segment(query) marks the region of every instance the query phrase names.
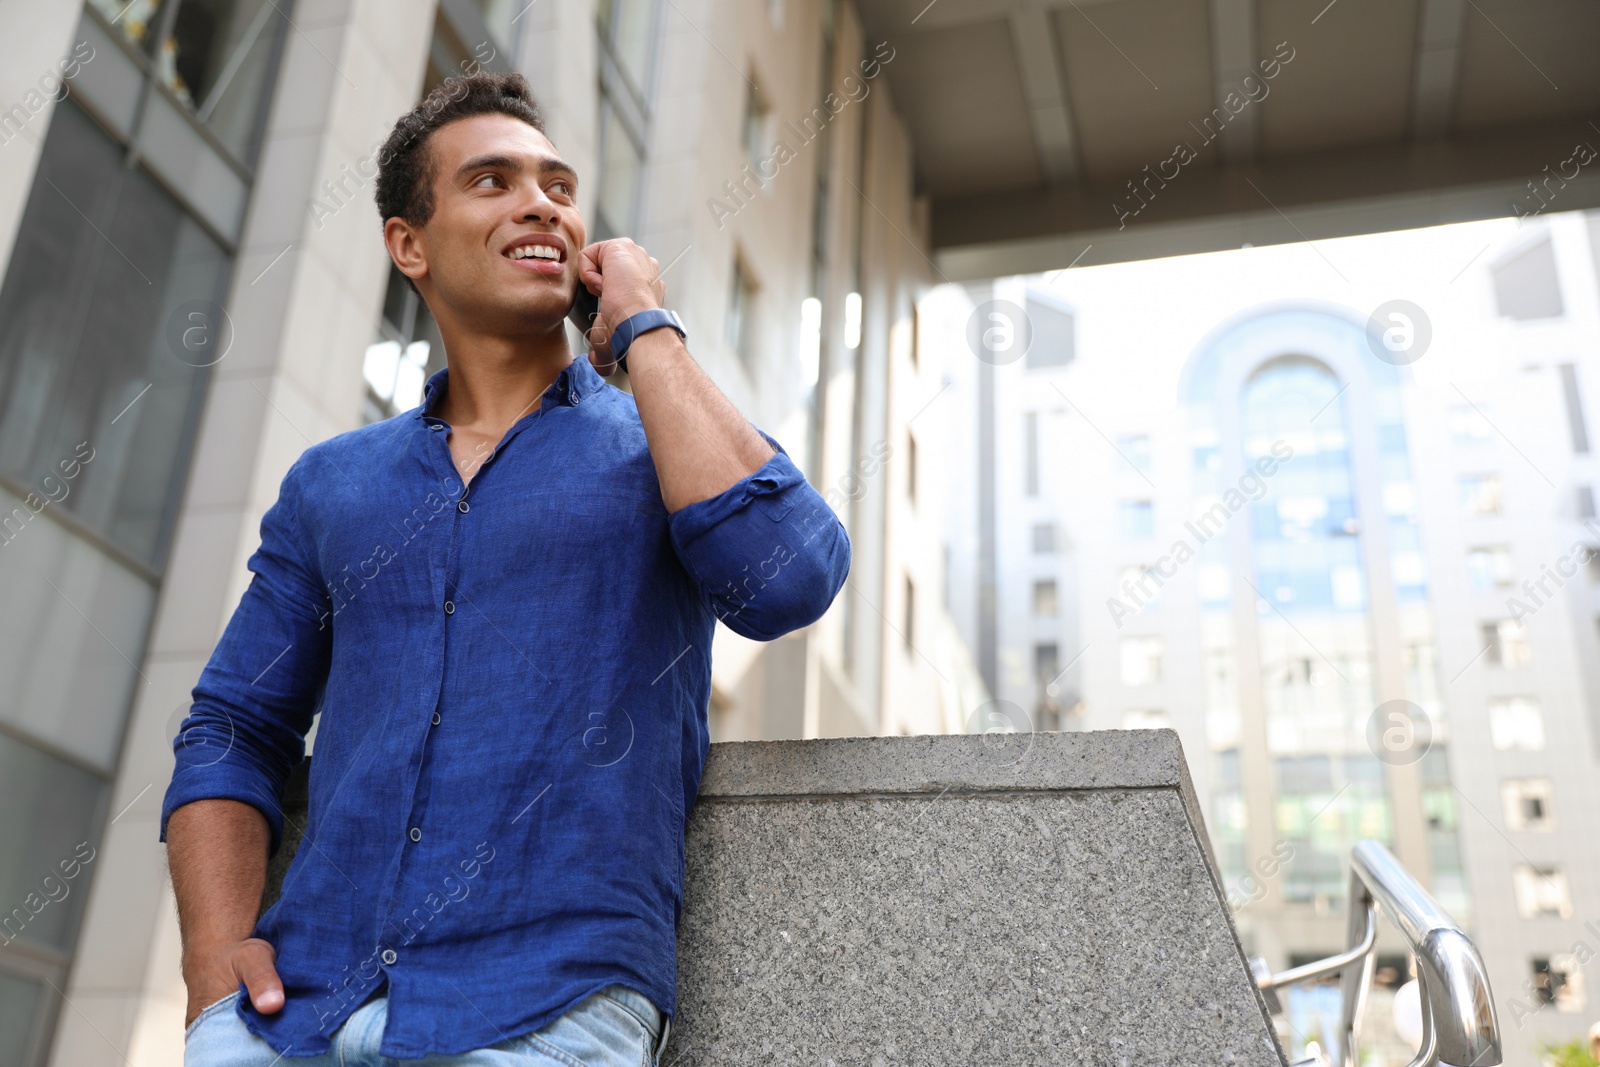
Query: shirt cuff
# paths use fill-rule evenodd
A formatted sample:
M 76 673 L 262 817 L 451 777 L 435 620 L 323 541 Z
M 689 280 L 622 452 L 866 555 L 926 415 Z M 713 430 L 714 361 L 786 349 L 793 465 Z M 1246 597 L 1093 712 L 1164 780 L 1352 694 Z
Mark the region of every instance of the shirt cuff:
M 774 438 L 756 429 L 777 451 L 762 466 L 718 495 L 694 503 L 669 515 L 669 527 L 676 552 L 718 616 L 731 630 L 756 640 L 771 640 L 812 623 L 824 613 L 842 586 L 850 564 L 850 541 L 836 515 Z

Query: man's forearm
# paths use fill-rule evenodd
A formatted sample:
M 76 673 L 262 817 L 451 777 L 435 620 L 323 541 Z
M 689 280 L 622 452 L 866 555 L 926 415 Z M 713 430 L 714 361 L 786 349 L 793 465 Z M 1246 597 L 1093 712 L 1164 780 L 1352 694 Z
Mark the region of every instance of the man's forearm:
M 657 328 L 636 338 L 628 352 L 629 378 L 661 486 L 664 503 L 669 513 L 723 492 L 767 463 L 775 451 L 696 363 L 675 330 Z
M 250 938 L 256 922 L 265 883 L 270 832 L 266 817 L 252 805 L 229 799 L 208 799 L 188 803 L 171 814 L 167 829 L 168 863 L 177 903 L 184 955 L 209 951 L 217 946 Z

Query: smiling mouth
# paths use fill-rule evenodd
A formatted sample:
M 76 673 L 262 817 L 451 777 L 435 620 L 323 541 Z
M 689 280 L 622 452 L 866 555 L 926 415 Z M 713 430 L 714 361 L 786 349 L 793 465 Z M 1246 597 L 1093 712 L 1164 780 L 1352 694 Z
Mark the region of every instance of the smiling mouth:
M 514 247 L 502 254 L 507 258 L 518 261 L 528 259 L 551 263 L 560 263 L 565 261 L 565 257 L 562 251 L 555 246 L 543 244 L 528 244 Z

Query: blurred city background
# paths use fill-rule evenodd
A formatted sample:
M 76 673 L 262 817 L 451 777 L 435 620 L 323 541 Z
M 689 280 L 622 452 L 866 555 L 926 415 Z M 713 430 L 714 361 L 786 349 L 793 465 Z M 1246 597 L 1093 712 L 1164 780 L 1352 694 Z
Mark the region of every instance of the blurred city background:
M 778 438 L 849 528 L 855 559 L 845 591 L 817 624 L 763 645 L 718 628 L 709 719 L 714 741 L 891 734 L 1171 728 L 1182 738 L 1244 951 L 1281 970 L 1343 949 L 1351 846 L 1382 840 L 1476 940 L 1487 962 L 1510 1065 L 1585 1064 L 1600 930 L 1600 459 L 1600 6 L 1569 0 L 933 0 L 0 0 L 0 585 L 9 603 L 0 646 L 0 1065 L 173 1064 L 181 1059 L 184 994 L 157 817 L 189 691 L 246 584 L 259 521 L 291 461 L 314 441 L 412 408 L 445 354 L 427 310 L 388 262 L 371 196 L 378 149 L 395 119 L 447 76 L 481 69 L 525 72 L 560 151 L 579 168 L 591 238 L 630 235 L 658 258 L 696 358 L 752 421 Z M 1365 1067 L 1409 1062 L 1406 945 L 1390 928 L 1380 938 Z M 1276 1023 L 1292 1058 L 1326 1052 L 1337 1028 L 1337 985 L 1289 989 Z

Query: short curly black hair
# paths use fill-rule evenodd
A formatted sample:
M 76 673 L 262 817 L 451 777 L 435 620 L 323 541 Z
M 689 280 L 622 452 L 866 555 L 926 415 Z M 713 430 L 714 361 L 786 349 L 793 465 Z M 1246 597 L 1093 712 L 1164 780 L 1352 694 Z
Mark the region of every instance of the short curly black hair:
M 432 133 L 451 122 L 478 115 L 500 113 L 522 120 L 544 134 L 544 120 L 524 77 L 518 73 L 479 72 L 449 77 L 397 122 L 378 155 L 378 171 L 374 196 L 383 223 L 397 216 L 415 226 L 425 226 L 434 213 L 433 185 L 437 167 L 427 144 Z

